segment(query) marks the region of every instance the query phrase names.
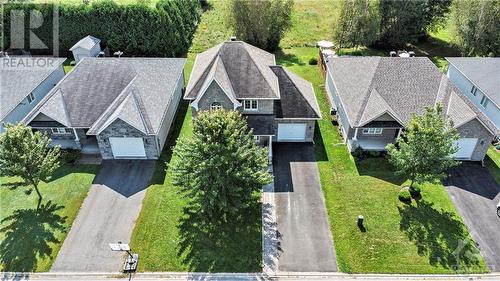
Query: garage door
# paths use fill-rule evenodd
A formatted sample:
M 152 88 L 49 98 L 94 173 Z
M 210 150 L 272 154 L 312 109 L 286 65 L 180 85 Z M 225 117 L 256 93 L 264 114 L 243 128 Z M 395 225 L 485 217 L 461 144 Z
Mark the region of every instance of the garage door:
M 109 138 L 114 157 L 117 158 L 133 158 L 146 157 L 146 155 L 143 140 L 142 138 Z
M 307 124 L 303 123 L 281 123 L 283 124 L 278 124 L 278 141 L 305 141 L 306 135 L 306 130 Z
M 470 159 L 478 140 L 477 138 L 461 138 L 463 139 L 459 139 L 456 143 L 460 149 L 454 154 L 454 158 L 461 159 Z

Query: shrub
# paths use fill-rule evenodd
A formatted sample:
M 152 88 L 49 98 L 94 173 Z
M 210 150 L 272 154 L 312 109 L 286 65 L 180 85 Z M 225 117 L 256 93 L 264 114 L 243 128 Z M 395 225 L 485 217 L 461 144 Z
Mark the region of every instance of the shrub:
M 80 39 L 90 34 L 101 39 L 103 46 L 109 47 L 110 51 L 123 51 L 125 56 L 146 56 L 159 57 L 180 56 L 187 53 L 201 14 L 201 10 L 197 0 L 160 0 L 154 8 L 142 3 L 126 5 L 119 5 L 110 0 L 94 2 L 89 5 L 59 4 L 59 48 L 61 56 L 68 56 L 70 48 Z M 42 15 L 44 24 L 36 30 L 37 35 L 49 48 L 42 50 L 29 50 L 34 54 L 48 55 L 53 53 L 52 44 L 53 40 L 52 23 L 54 4 L 12 3 L 4 4 L 3 23 L 5 34 L 4 46 L 10 46 L 10 10 L 24 10 L 24 14 L 30 15 L 30 10 L 37 9 Z M 29 46 L 29 36 L 25 36 L 25 46 Z
M 80 154 L 80 152 L 79 150 L 71 149 L 64 149 L 66 150 L 61 150 L 61 160 L 65 163 L 70 164 L 74 164 L 78 158 Z
M 318 64 L 318 60 L 315 58 L 311 58 L 309 61 L 309 65 L 317 65 Z
M 380 157 L 381 153 L 380 151 L 369 151 L 368 154 L 370 157 Z
M 398 197 L 400 201 L 406 204 L 410 204 L 411 202 L 411 198 L 412 198 L 410 193 L 408 189 L 406 188 L 404 188 L 400 190 L 398 194 Z

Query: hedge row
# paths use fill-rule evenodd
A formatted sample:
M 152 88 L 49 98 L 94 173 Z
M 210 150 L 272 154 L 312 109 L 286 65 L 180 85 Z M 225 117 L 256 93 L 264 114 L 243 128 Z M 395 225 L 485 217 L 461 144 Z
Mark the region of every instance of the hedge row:
M 52 4 L 15 3 L 5 4 L 3 12 L 4 16 L 4 49 L 9 49 L 10 43 L 12 10 L 24 10 L 25 35 L 25 49 L 29 49 L 33 54 L 52 54 L 53 42 L 54 10 L 59 11 L 58 21 L 59 25 L 59 55 L 67 57 L 70 47 L 80 39 L 90 34 L 102 40 L 102 44 L 109 47 L 111 51 L 123 51 L 125 56 L 152 56 L 161 57 L 180 56 L 187 53 L 201 14 L 198 0 L 160 0 L 154 8 L 145 4 L 119 5 L 111 1 L 100 1 L 87 5 L 76 5 L 64 4 L 56 6 Z M 50 48 L 43 50 L 39 49 L 35 50 L 29 48 L 30 35 L 27 30 L 30 23 L 30 12 L 34 10 L 39 11 L 43 18 L 44 24 L 32 31 Z

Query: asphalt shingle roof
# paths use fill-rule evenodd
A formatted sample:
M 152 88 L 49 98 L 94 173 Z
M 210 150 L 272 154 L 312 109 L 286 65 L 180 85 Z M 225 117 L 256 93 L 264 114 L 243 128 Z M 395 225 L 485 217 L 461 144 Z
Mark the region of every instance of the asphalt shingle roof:
M 88 133 L 93 134 L 97 133 L 115 119 L 119 118 L 147 134 L 154 134 L 158 132 L 163 116 L 169 105 L 173 94 L 183 71 L 185 59 L 161 58 L 85 58 L 74 68 L 26 118 L 27 122 L 42 113 L 69 127 L 76 127 L 91 128 Z
M 500 58 L 496 57 L 495 58 L 483 57 L 446 57 L 447 61 L 453 65 L 470 80 L 474 84 L 482 90 L 495 104 L 500 105 Z
M 101 41 L 101 40 L 97 38 L 90 35 L 88 35 L 80 40 L 74 45 L 70 48 L 70 51 L 72 51 L 78 48 L 81 48 L 87 50 L 91 50 L 95 45 L 100 43 Z
M 184 98 L 192 100 L 196 98 L 206 80 L 223 75 L 227 76 L 235 95 L 237 99 L 254 98 L 268 98 L 279 99 L 279 92 L 278 79 L 268 66 L 275 65 L 274 55 L 241 41 L 228 41 L 213 47 L 202 53 L 198 54 L 191 75 Z M 214 67 L 215 69 L 215 74 L 209 75 Z M 221 62 L 224 67 L 219 67 Z M 220 72 L 226 72 L 222 75 Z
M 58 69 L 65 60 L 65 58 L 57 58 L 25 57 L 10 57 L 6 58 L 1 58 L 0 67 L 0 121 L 4 118 L 24 99 L 34 90 L 51 74 L 57 69 Z
M 426 106 L 433 106 L 438 102 L 442 102 L 446 110 L 450 107 L 450 117 L 454 119 L 455 125 L 463 124 L 464 120 L 469 119 L 472 115 L 482 121 L 491 132 L 498 132 L 497 128 L 476 108 L 470 102 L 428 58 L 424 57 L 401 58 L 383 57 L 340 57 L 329 59 L 328 67 L 342 103 L 347 113 L 349 123 L 353 127 L 360 127 L 386 112 L 393 116 L 396 120 L 404 125 L 411 119 L 412 114 L 424 114 Z M 463 105 L 468 107 L 460 109 Z

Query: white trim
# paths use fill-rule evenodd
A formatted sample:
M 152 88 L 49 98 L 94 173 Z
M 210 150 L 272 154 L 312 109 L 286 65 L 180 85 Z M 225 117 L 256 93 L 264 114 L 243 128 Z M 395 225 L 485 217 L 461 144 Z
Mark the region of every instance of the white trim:
M 355 133 L 353 139 L 356 140 L 357 140 L 358 131 L 358 127 L 355 128 Z
M 64 135 L 71 134 L 71 132 L 68 132 L 68 130 L 71 131 L 71 129 L 66 127 L 51 127 L 50 130 L 51 128 L 51 133 L 55 135 Z M 63 130 L 63 132 L 60 131 Z
M 381 113 L 382 114 L 377 115 L 374 117 L 363 123 L 356 127 L 362 127 L 369 123 L 377 118 L 378 118 L 387 113 L 388 114 L 397 122 L 402 126 L 404 127 L 404 123 L 393 115 L 390 111 L 387 110 Z
M 75 136 L 75 141 L 79 142 L 77 141 L 79 141 L 79 137 L 78 136 L 75 128 L 73 128 L 73 132 Z
M 383 128 L 363 128 L 363 130 L 362 131 L 364 135 L 381 135 L 383 132 Z M 356 130 L 358 129 L 357 127 Z
M 258 111 L 259 109 L 259 105 L 258 100 L 252 99 L 244 99 L 242 105 L 243 103 L 243 110 L 246 111 Z M 250 108 L 247 108 L 246 106 L 246 102 L 250 102 Z M 256 104 L 256 106 L 257 107 L 253 108 L 253 104 L 254 100 Z

